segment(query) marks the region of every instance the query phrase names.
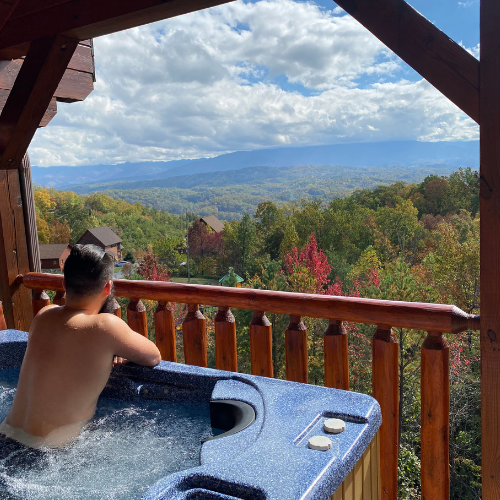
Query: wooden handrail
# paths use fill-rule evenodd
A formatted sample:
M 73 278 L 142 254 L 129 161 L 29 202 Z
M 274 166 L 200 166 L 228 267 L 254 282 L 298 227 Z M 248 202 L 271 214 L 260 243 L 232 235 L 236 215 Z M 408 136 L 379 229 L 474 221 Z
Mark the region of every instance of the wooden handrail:
M 239 288 L 184 284 L 167 282 L 121 280 L 117 278 L 114 282 L 116 295 L 120 297 L 138 298 L 166 302 L 174 302 L 210 305 L 287 314 L 291 312 L 295 315 L 361 323 L 382 325 L 430 331 L 438 333 L 459 333 L 468 329 L 479 330 L 480 322 L 479 316 L 468 314 L 452 305 L 406 302 L 310 294 Z M 63 276 L 43 273 L 29 273 L 18 277 L 18 281 L 28 288 L 37 290 L 44 289 L 63 291 Z

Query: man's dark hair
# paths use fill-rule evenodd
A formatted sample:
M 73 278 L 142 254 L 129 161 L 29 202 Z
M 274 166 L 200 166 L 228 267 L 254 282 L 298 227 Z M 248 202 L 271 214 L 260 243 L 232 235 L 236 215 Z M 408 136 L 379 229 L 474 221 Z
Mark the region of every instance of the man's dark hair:
M 114 265 L 112 257 L 103 251 L 100 247 L 91 244 L 87 245 L 76 244 L 73 247 L 70 254 L 66 260 L 64 266 L 64 274 L 67 292 L 81 297 L 98 295 L 103 289 L 108 280 L 113 279 Z

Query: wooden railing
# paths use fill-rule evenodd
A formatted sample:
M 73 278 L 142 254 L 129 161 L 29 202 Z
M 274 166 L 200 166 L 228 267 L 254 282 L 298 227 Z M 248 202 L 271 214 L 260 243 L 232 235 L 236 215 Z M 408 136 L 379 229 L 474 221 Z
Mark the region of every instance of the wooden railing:
M 380 431 L 380 450 L 382 499 L 397 500 L 398 440 L 399 411 L 398 398 L 398 366 L 399 344 L 391 328 L 398 327 L 428 331 L 427 336 L 422 346 L 421 359 L 421 480 L 422 498 L 429 500 L 442 500 L 449 497 L 449 349 L 443 333 L 456 334 L 466 330 L 479 330 L 479 317 L 469 315 L 452 305 L 414 303 L 248 289 L 159 282 L 114 280 L 116 296 L 130 298 L 127 310 L 128 324 L 136 331 L 146 336 L 148 331 L 146 311 L 141 298 L 159 302 L 154 315 L 156 342 L 165 360 L 176 361 L 175 329 L 173 312 L 170 303 L 188 303 L 188 311 L 182 323 L 185 363 L 199 366 L 207 366 L 206 320 L 199 308 L 200 304 L 219 307 L 215 320 L 215 360 L 217 369 L 237 371 L 236 326 L 230 307 L 255 311 L 249 327 L 252 374 L 272 377 L 272 327 L 264 312 L 289 314 L 289 324 L 285 333 L 286 375 L 288 380 L 308 383 L 307 331 L 301 317 L 328 318 L 329 324 L 324 333 L 324 356 L 325 386 L 349 390 L 348 341 L 344 321 L 378 325 L 372 344 L 372 371 L 373 395 L 381 406 L 383 422 Z M 56 290 L 55 303 L 64 304 L 64 292 L 61 275 L 30 273 L 17 279 L 28 288 L 33 289 L 33 314 L 51 302 L 44 290 Z M 119 306 L 115 314 L 120 315 Z

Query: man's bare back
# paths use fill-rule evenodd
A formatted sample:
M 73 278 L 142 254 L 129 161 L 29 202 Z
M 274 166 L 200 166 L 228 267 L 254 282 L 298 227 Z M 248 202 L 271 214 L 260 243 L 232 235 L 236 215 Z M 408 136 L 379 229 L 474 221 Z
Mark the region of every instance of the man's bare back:
M 75 300 L 68 296 L 66 306 L 48 306 L 38 313 L 33 322 L 29 333 L 27 349 L 22 366 L 14 402 L 4 422 L 0 428 L 0 432 L 31 446 L 45 445 L 50 446 L 61 446 L 77 436 L 83 424 L 93 416 L 99 395 L 106 384 L 112 368 L 114 355 L 147 366 L 153 366 L 161 362 L 160 354 L 154 343 L 130 329 L 125 322 L 113 315 L 99 312 L 104 300 L 110 295 L 112 284 L 108 282 L 98 297 Z

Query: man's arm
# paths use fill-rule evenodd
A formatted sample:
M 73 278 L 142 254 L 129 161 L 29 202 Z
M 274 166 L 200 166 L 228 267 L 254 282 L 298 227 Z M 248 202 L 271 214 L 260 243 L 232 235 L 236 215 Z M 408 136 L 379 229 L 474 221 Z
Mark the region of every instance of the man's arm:
M 111 347 L 114 355 L 120 358 L 124 358 L 135 363 L 145 366 L 155 366 L 161 362 L 161 354 L 155 344 L 143 336 L 129 328 L 125 322 L 116 316 L 109 314 L 102 314 L 102 325 L 101 327 L 105 329 L 112 344 Z

